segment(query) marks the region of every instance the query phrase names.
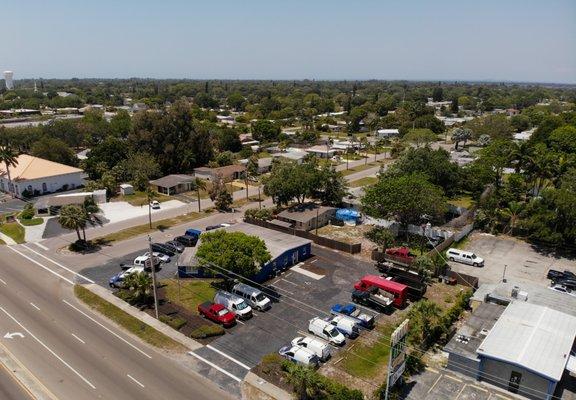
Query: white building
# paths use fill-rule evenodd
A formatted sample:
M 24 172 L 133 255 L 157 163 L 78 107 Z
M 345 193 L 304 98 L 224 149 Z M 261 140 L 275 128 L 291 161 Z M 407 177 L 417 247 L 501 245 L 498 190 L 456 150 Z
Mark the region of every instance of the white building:
M 84 185 L 84 179 L 86 175 L 81 169 L 24 154 L 17 156 L 16 166 L 9 167 L 11 182 L 8 179 L 8 175 L 5 165 L 0 165 L 0 190 L 7 193 L 12 193 L 17 197 L 22 197 L 24 192 L 28 193 L 32 196 L 75 189 Z
M 395 137 L 399 136 L 399 130 L 397 129 L 380 129 L 378 130 L 377 131 L 377 137 L 381 139 L 386 138 Z
M 14 86 L 13 81 L 13 72 L 11 71 L 4 71 L 4 76 L 6 89 L 9 90 L 13 90 Z

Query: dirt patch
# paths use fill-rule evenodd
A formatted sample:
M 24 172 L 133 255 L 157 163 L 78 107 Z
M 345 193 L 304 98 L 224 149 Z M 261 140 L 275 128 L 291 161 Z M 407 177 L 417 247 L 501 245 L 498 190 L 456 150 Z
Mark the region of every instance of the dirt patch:
M 436 282 L 428 286 L 426 293 L 424 297 L 440 306 L 444 310 L 452 307 L 459 293 L 466 291 L 469 287 L 462 285 L 448 285 L 444 283 Z
M 328 225 L 319 229 L 318 234 L 321 236 L 352 244 L 360 243 L 362 249 L 360 253 L 353 255 L 356 257 L 366 260 L 371 260 L 371 253 L 377 246 L 372 242 L 364 237 L 364 234 L 373 228 L 372 226 L 368 225 L 344 226 Z
M 326 275 L 326 270 L 315 265 L 310 263 L 307 263 L 303 265 L 302 268 L 306 270 L 314 273 L 320 275 Z

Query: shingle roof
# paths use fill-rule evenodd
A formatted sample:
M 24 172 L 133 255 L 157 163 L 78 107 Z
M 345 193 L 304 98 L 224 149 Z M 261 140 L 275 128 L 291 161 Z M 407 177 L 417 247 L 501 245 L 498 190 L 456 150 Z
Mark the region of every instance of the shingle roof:
M 539 375 L 555 381 L 559 381 L 566 367 L 576 335 L 576 317 L 545 307 L 523 302 L 513 302 L 508 306 L 477 350 L 477 354 L 521 366 Z
M 158 179 L 148 182 L 153 185 L 162 187 L 167 188 L 173 187 L 183 183 L 192 182 L 195 178 L 189 175 L 171 174 L 173 175 L 168 175 Z
M 227 165 L 229 166 L 217 167 L 219 168 L 200 167 L 195 169 L 195 172 L 201 172 L 210 173 L 213 175 L 229 176 L 233 174 L 238 172 L 242 172 L 246 170 L 246 167 L 242 165 Z
M 278 214 L 279 217 L 287 219 L 294 221 L 305 223 L 315 218 L 317 214 L 322 215 L 327 212 L 335 212 L 336 208 L 332 207 L 311 205 L 304 205 L 285 210 Z
M 64 175 L 74 173 L 83 173 L 81 169 L 55 162 L 25 154 L 22 154 L 17 157 L 17 165 L 10 168 L 10 176 L 13 181 L 19 181 L 40 179 L 48 177 Z M 3 163 L 0 167 L 0 177 L 7 177 L 6 167 Z

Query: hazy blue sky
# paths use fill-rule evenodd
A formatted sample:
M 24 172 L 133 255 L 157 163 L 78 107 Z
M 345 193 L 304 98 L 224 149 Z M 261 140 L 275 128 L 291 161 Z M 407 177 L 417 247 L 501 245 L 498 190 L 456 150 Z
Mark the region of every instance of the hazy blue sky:
M 0 39 L 0 70 L 13 69 L 16 79 L 27 77 L 144 77 L 167 78 L 348 79 L 512 80 L 517 81 L 576 82 L 576 0 L 373 0 L 204 0 L 153 0 L 3 0 L 1 6 Z

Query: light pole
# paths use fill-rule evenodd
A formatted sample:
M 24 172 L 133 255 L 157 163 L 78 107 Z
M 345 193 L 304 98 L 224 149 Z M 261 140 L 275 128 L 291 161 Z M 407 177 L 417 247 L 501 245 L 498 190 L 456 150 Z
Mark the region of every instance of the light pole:
M 154 262 L 154 258 L 152 248 L 152 240 L 150 236 L 151 235 L 148 235 L 149 247 L 149 260 L 151 268 L 153 288 L 154 306 L 156 319 L 159 319 L 158 308 L 158 301 L 156 281 L 156 274 Z
M 506 279 L 505 276 L 507 267 L 507 263 L 506 265 L 505 263 L 503 272 L 502 281 L 504 283 L 506 283 Z

